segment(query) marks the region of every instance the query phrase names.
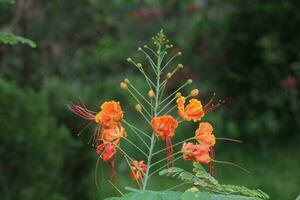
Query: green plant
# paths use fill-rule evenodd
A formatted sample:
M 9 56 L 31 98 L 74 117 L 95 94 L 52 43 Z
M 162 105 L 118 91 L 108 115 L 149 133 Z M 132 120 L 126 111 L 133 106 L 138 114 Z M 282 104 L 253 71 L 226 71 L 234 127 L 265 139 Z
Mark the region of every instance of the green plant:
M 89 110 L 81 101 L 81 104 L 70 104 L 69 109 L 74 113 L 84 119 L 89 121 L 88 125 L 95 123 L 96 127 L 91 140 L 99 156 L 96 166 L 96 171 L 100 160 L 110 163 L 112 168 L 112 181 L 108 181 L 113 187 L 123 195 L 122 191 L 116 187 L 113 182 L 115 163 L 115 156 L 118 151 L 124 157 L 130 169 L 130 176 L 136 182 L 138 190 L 130 188 L 126 188 L 137 193 L 126 195 L 120 199 L 131 199 L 143 195 L 138 198 L 154 198 L 153 196 L 166 195 L 169 199 L 171 194 L 148 192 L 148 183 L 153 175 L 161 171 L 160 175 L 166 175 L 177 176 L 185 182 L 205 188 L 205 193 L 201 192 L 195 195 L 195 199 L 202 196 L 206 196 L 212 199 L 228 199 L 232 198 L 243 199 L 251 198 L 256 199 L 269 199 L 268 195 L 259 190 L 251 190 L 245 187 L 229 185 L 222 185 L 211 175 L 207 173 L 199 163 L 208 164 L 210 172 L 213 174 L 213 163 L 219 163 L 230 164 L 246 171 L 245 169 L 235 164 L 223 161 L 214 160 L 214 146 L 217 140 L 228 140 L 240 142 L 236 140 L 228 138 L 216 138 L 214 134 L 212 125 L 208 122 L 201 122 L 194 136 L 172 145 L 171 139 L 175 136 L 176 128 L 185 121 L 199 121 L 209 113 L 213 111 L 222 104 L 222 101 L 215 102 L 213 98 L 204 105 L 195 97 L 199 95 L 199 89 L 192 89 L 189 94 L 184 96 L 180 91 L 194 81 L 190 79 L 184 82 L 181 86 L 165 97 L 164 92 L 166 86 L 168 82 L 178 70 L 182 69 L 184 65 L 180 64 L 174 66 L 170 63 L 177 57 L 183 54 L 179 51 L 174 53 L 169 59 L 165 60 L 168 55 L 168 49 L 174 48 L 161 30 L 153 39 L 154 49 L 146 45 L 137 49 L 144 55 L 149 64 L 149 69 L 144 64 L 135 61 L 131 58 L 127 58 L 128 62 L 134 65 L 144 78 L 148 86 L 148 91 L 139 91 L 134 83 L 126 79 L 120 83 L 120 87 L 131 95 L 136 102 L 135 108 L 147 124 L 152 130 L 151 132 L 138 128 L 135 124 L 131 123 L 124 119 L 124 112 L 121 106 L 120 102 L 113 100 L 104 102 L 100 107 L 100 111 L 96 112 Z M 195 175 L 184 170 L 173 166 L 175 162 L 181 158 L 194 161 L 194 169 Z M 146 162 L 136 160 L 133 155 L 129 155 L 125 148 L 122 146 L 123 141 L 132 146 L 145 157 Z M 127 138 L 128 128 L 138 137 L 141 143 L 148 151 L 143 151 L 142 145 L 138 145 Z M 156 162 L 153 157 L 166 151 L 166 157 Z M 160 141 L 164 142 L 166 147 L 157 150 L 157 146 Z M 180 151 L 174 152 L 175 147 L 182 145 Z M 176 107 L 177 109 L 178 117 L 174 118 Z M 192 140 L 197 140 L 196 144 L 188 142 Z M 190 194 L 183 194 L 181 198 L 185 199 L 185 196 Z M 186 99 L 190 99 L 188 104 L 185 103 Z M 95 181 L 97 185 L 98 183 L 95 175 Z M 177 105 L 171 105 L 176 101 Z M 167 163 L 159 166 L 162 162 Z M 168 169 L 162 171 L 161 170 L 167 167 Z

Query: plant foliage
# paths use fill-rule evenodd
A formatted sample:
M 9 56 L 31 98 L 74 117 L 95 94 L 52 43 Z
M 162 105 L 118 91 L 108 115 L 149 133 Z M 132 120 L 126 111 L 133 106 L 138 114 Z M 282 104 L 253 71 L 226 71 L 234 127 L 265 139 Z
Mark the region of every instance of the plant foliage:
M 30 46 L 31 48 L 35 48 L 36 46 L 36 44 L 31 40 L 20 36 L 14 35 L 15 34 L 9 32 L 1 31 L 0 34 L 0 43 L 12 45 L 15 45 L 20 43 L 22 44 L 26 44 Z
M 159 175 L 163 176 L 164 175 L 172 177 L 176 177 L 187 183 L 190 183 L 200 188 L 210 192 L 229 195 L 239 195 L 248 197 L 252 197 L 262 199 L 269 199 L 269 196 L 265 193 L 259 189 L 255 190 L 244 187 L 245 186 L 225 185 L 219 184 L 217 180 L 212 176 L 208 173 L 206 171 L 202 165 L 194 162 L 193 166 L 194 166 L 193 170 L 194 174 L 186 171 L 186 170 L 176 167 L 174 167 L 160 171 Z

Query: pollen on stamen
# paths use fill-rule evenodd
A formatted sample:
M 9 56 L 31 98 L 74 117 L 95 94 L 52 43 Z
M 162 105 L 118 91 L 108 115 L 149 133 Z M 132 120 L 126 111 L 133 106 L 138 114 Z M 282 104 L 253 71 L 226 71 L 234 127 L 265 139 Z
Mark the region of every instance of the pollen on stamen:
M 215 104 L 214 99 L 215 95 L 216 97 L 216 93 L 214 93 L 212 97 L 208 102 L 203 108 L 205 113 L 208 113 L 213 111 L 217 109 L 215 108 L 217 108 L 225 103 L 225 100 L 218 100 Z

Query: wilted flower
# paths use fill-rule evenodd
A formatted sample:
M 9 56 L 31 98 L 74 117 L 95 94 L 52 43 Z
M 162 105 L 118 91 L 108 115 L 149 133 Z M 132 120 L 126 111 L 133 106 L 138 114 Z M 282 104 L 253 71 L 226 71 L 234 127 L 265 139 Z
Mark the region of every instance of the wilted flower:
M 102 132 L 101 133 L 101 139 L 103 142 L 112 143 L 115 145 L 119 145 L 122 137 L 126 137 L 127 135 L 127 134 L 124 128 L 120 125 L 113 127 L 103 128 Z
M 130 175 L 132 180 L 142 180 L 144 179 L 144 175 L 147 169 L 147 165 L 143 162 L 145 161 L 135 161 L 137 160 L 133 161 L 130 165 L 131 171 Z
M 116 153 L 116 149 L 114 145 L 110 143 L 104 142 L 106 143 L 103 143 L 99 145 L 98 146 L 96 151 L 99 155 L 101 152 L 101 157 L 104 161 L 108 161 L 111 160 Z

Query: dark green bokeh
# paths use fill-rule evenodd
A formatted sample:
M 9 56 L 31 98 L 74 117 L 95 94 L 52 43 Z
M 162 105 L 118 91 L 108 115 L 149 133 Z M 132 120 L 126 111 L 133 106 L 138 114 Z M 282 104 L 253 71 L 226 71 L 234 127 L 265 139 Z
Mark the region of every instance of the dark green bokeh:
M 140 54 L 136 51 L 137 47 L 150 42 L 150 38 L 162 28 L 175 46 L 175 51 L 181 50 L 184 54 L 176 61 L 184 64 L 185 68 L 174 77 L 168 87 L 168 94 L 180 83 L 189 78 L 194 78 L 195 86 L 201 90 L 201 97 L 206 103 L 215 91 L 218 97 L 226 100 L 226 104 L 205 119 L 215 124 L 215 132 L 217 136 L 238 138 L 244 141 L 243 145 L 225 142 L 219 142 L 216 150 L 218 159 L 232 161 L 246 167 L 253 173 L 249 175 L 229 166 L 217 165 L 217 175 L 220 182 L 243 185 L 264 190 L 275 200 L 294 199 L 300 193 L 299 152 L 299 137 L 300 117 L 299 90 L 300 48 L 299 31 L 300 17 L 299 12 L 300 4 L 297 0 L 277 1 L 252 1 L 232 0 L 224 2 L 211 0 L 203 1 L 182 1 L 178 0 L 162 1 L 147 0 L 143 1 L 132 0 L 128 1 L 117 0 L 107 1 L 86 0 L 60 1 L 19 0 L 14 4 L 0 4 L 0 28 L 31 39 L 37 43 L 36 50 L 24 45 L 10 46 L 0 45 L 0 176 L 0 199 L 8 200 L 13 199 L 100 199 L 118 194 L 106 181 L 110 175 L 109 165 L 101 163 L 99 173 L 100 189 L 96 187 L 94 181 L 94 170 L 97 157 L 90 146 L 86 145 L 92 132 L 92 127 L 79 138 L 75 134 L 86 124 L 67 110 L 66 106 L 70 101 L 78 102 L 80 97 L 90 109 L 97 110 L 101 102 L 111 99 L 119 99 L 126 113 L 126 118 L 130 121 L 137 121 L 139 127 L 147 127 L 134 109 L 134 101 L 117 87 L 123 78 L 128 78 L 142 89 L 146 87 L 135 68 L 126 62 L 126 58 L 130 56 L 145 64 Z M 134 183 L 129 179 L 125 161 L 119 156 L 117 169 L 120 186 L 130 185 L 134 188 Z M 195 126 L 186 124 L 178 130 L 175 141 L 192 136 Z M 153 189 L 165 189 L 171 180 L 157 177 L 151 183 Z M 133 147 L 127 147 L 130 155 L 136 151 Z M 136 138 L 129 131 L 129 138 L 137 142 Z M 188 161 L 178 163 L 190 167 Z M 191 132 L 188 135 L 179 134 Z

